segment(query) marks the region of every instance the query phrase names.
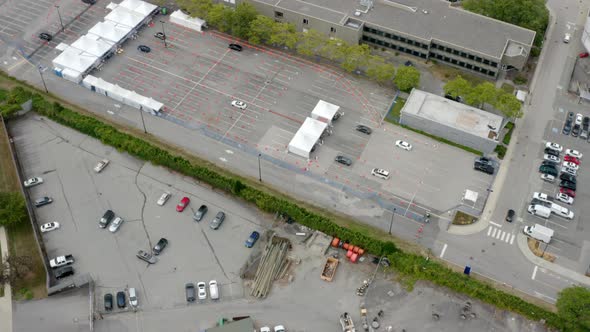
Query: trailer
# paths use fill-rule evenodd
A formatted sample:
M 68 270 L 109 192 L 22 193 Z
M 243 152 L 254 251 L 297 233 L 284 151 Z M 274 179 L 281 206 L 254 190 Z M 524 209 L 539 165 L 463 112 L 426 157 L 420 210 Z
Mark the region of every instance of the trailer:
M 342 327 L 342 331 L 345 332 L 356 332 L 356 330 L 354 326 L 354 323 L 350 315 L 346 312 L 340 316 L 340 323 Z
M 332 281 L 335 275 L 337 267 L 339 263 L 339 259 L 332 257 L 328 257 L 321 275 L 321 279 L 330 282 Z

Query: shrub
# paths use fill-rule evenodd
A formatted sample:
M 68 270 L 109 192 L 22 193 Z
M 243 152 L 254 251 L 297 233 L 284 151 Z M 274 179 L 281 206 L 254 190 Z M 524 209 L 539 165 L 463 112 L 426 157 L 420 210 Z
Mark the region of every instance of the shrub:
M 512 122 L 510 122 L 506 124 L 505 128 L 508 129 L 508 130 L 503 139 L 503 144 L 507 146 L 509 145 L 514 128 L 514 123 Z
M 500 144 L 498 144 L 495 149 L 494 151 L 497 153 L 499 159 L 503 159 L 506 153 L 507 149 L 506 147 Z
M 528 81 L 528 79 L 526 77 L 519 75 L 515 77 L 513 81 L 516 85 L 523 85 L 527 83 Z

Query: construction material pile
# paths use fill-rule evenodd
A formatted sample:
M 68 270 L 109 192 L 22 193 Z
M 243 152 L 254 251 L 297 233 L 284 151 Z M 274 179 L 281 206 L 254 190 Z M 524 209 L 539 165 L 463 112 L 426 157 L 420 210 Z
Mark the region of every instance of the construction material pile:
M 290 264 L 287 258 L 287 253 L 291 247 L 290 240 L 275 236 L 267 243 L 258 266 L 252 287 L 251 295 L 260 298 L 265 298 L 269 292 L 273 281 L 281 279 L 285 276 Z

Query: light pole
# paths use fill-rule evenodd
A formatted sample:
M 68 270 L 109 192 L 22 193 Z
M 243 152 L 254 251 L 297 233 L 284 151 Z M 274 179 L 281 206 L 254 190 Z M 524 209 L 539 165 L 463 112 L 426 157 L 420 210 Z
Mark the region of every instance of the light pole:
M 60 13 L 59 8 L 61 7 L 58 5 L 54 5 L 57 10 L 58 15 L 60 22 L 62 32 L 64 30 L 65 30 L 62 19 Z
M 392 227 L 394 219 L 396 208 L 394 208 L 392 212 L 390 224 L 389 231 L 389 235 L 392 235 Z
M 139 111 L 142 122 L 143 129 L 145 134 L 147 134 L 147 132 L 145 124 L 143 115 L 143 111 L 142 108 L 139 108 Z
M 262 182 L 261 173 L 261 153 L 258 154 L 258 155 L 259 177 L 259 181 Z
M 162 26 L 162 31 L 164 35 L 163 38 L 164 36 L 164 45 L 166 49 L 167 47 L 167 43 L 166 41 L 167 37 L 165 32 L 164 25 L 165 22 L 162 20 L 160 20 L 160 22 Z
M 41 68 L 42 70 L 42 66 L 40 65 L 38 66 L 37 67 L 38 71 L 41 77 L 42 82 L 44 87 L 45 92 L 48 93 L 48 90 L 46 84 L 44 80 L 43 74 Z

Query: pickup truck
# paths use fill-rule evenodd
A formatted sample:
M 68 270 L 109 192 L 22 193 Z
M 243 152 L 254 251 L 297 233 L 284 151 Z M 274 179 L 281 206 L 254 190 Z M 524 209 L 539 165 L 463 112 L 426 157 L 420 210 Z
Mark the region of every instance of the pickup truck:
M 56 258 L 50 260 L 50 265 L 52 268 L 56 268 L 72 264 L 75 261 L 73 255 L 64 255 L 66 256 L 62 256 L 54 257 Z

